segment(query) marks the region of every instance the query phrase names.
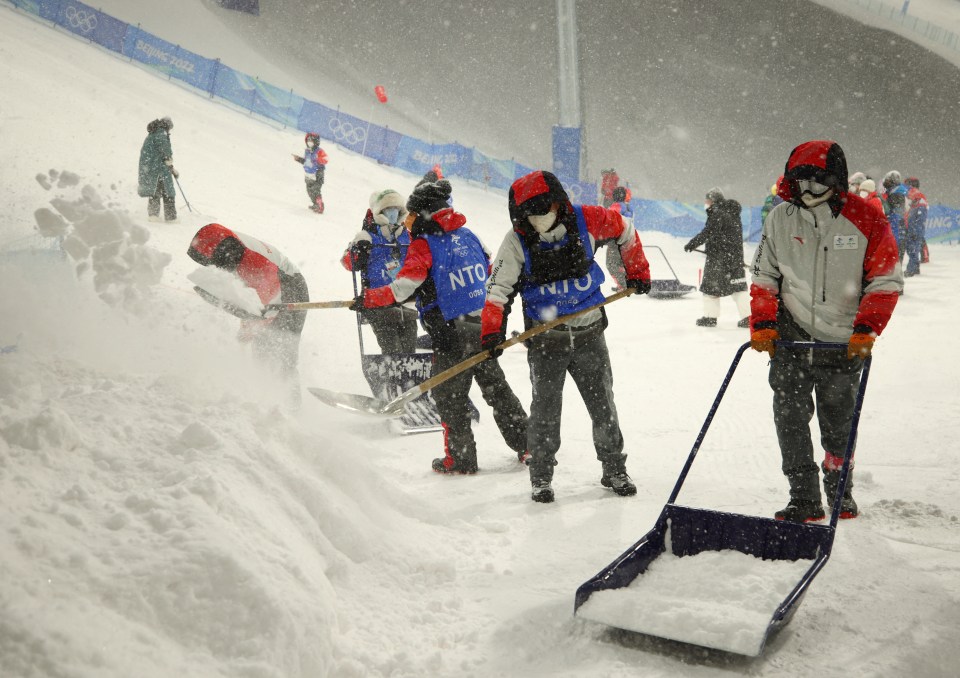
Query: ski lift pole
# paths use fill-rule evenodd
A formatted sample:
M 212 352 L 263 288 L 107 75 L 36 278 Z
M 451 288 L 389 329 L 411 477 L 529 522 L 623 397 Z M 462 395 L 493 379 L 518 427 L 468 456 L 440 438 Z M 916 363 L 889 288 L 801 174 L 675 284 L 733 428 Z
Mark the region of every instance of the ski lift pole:
M 177 185 L 178 189 L 183 197 L 188 209 L 191 213 L 195 213 L 190 204 L 182 188 L 179 183 L 178 177 L 174 175 L 174 179 Z

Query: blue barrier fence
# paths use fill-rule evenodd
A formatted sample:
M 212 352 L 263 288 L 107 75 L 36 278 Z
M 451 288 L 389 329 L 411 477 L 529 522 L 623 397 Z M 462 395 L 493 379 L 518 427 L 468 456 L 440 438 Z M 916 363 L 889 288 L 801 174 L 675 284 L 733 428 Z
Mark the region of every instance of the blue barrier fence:
M 291 90 L 284 90 L 231 68 L 217 59 L 210 59 L 184 49 L 76 0 L 7 0 L 15 6 L 61 27 L 85 39 L 144 64 L 168 76 L 265 118 L 302 131 L 312 131 L 350 150 L 381 163 L 421 175 L 439 163 L 446 175 L 462 177 L 506 191 L 515 179 L 535 169 L 512 160 L 497 159 L 460 144 L 431 144 L 301 97 Z M 705 217 L 702 206 L 669 201 L 635 199 L 631 201 L 636 225 L 643 230 L 655 230 L 690 238 L 702 228 Z M 928 240 L 936 241 L 960 239 L 960 210 L 936 204 L 931 209 L 927 228 Z M 599 196 L 597 184 L 557 174 L 574 203 L 596 204 Z M 760 229 L 760 207 L 745 207 L 742 216 L 745 238 L 757 240 Z

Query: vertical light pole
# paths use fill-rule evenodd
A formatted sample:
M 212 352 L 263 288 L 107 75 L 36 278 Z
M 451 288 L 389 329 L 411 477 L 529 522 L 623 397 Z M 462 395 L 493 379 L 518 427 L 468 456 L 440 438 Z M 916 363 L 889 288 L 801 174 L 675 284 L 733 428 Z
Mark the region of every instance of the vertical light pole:
M 579 179 L 586 166 L 585 146 L 582 142 L 582 126 L 576 19 L 575 0 L 557 0 L 558 56 L 558 84 L 559 116 L 558 125 L 554 129 L 554 166 L 565 169 L 564 174 Z

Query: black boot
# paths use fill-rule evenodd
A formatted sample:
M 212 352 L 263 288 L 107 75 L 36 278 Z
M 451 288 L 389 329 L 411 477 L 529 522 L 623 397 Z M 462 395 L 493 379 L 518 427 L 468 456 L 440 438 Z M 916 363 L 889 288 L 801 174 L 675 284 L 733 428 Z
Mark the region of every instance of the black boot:
M 852 496 L 853 478 L 853 472 L 851 468 L 848 472 L 847 481 L 841 501 L 839 519 L 851 519 L 856 518 L 859 514 L 858 506 Z M 829 470 L 823 464 L 823 485 L 826 496 L 828 507 L 832 512 L 840 479 L 840 470 Z
M 543 478 L 537 478 L 531 480 L 532 490 L 531 497 L 533 501 L 541 503 L 551 503 L 555 499 L 550 480 Z
M 789 504 L 783 509 L 775 512 L 774 519 L 788 522 L 801 523 L 813 522 L 821 520 L 825 518 L 825 513 L 822 504 L 819 500 L 813 501 L 801 501 L 791 500 Z
M 637 488 L 629 476 L 624 470 L 610 475 L 604 474 L 601 479 L 601 485 L 605 487 L 610 488 L 619 496 L 632 496 L 637 494 Z
M 717 318 L 709 317 L 704 316 L 696 320 L 696 325 L 702 327 L 717 327 Z
M 467 461 L 450 456 L 445 456 L 447 457 L 434 459 L 432 463 L 432 468 L 435 472 L 445 474 L 477 474 L 478 468 L 476 461 Z
M 816 465 L 809 466 L 786 474 L 790 487 L 790 501 L 785 508 L 775 513 L 775 519 L 799 523 L 811 522 L 821 520 L 825 517 L 820 494 L 818 471 Z

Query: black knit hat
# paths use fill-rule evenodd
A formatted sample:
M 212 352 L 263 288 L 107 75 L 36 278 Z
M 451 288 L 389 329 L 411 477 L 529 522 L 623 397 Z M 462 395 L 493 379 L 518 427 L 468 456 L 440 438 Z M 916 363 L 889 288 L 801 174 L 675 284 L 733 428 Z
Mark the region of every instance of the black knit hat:
M 441 180 L 434 182 L 422 182 L 416 186 L 407 201 L 406 207 L 409 212 L 415 212 L 420 214 L 427 213 L 432 214 L 442 209 L 449 207 L 449 200 L 452 190 L 451 184 L 445 180 Z

